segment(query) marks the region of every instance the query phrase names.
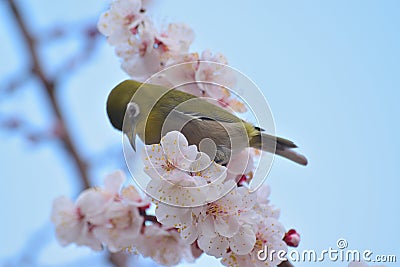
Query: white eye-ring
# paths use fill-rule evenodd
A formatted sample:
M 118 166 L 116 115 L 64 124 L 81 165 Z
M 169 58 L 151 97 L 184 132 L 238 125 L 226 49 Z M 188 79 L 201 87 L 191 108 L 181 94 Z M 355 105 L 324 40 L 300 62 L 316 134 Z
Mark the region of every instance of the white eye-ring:
M 137 104 L 133 102 L 129 102 L 127 106 L 127 112 L 129 116 L 136 117 L 140 114 L 140 109 L 138 105 L 139 104 Z

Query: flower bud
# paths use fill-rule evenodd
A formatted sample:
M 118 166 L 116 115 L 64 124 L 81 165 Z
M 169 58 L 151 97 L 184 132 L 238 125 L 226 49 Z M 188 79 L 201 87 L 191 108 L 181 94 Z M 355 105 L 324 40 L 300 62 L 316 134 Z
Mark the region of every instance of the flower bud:
M 297 230 L 291 229 L 285 234 L 283 241 L 284 240 L 287 245 L 293 247 L 297 247 L 299 245 L 300 239 L 300 234 L 295 231 Z

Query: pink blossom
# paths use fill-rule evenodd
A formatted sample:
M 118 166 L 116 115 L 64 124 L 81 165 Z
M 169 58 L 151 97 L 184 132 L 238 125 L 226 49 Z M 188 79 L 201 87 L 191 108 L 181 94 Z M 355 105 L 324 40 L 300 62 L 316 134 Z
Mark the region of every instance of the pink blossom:
M 110 251 L 117 251 L 132 244 L 140 232 L 144 218 L 140 216 L 138 208 L 148 206 L 147 202 L 143 201 L 139 194 L 133 186 L 128 186 L 120 193 L 121 187 L 126 178 L 123 172 L 118 171 L 106 176 L 103 188 L 94 188 L 88 189 L 82 192 L 74 204 L 72 201 L 65 197 L 58 198 L 54 201 L 52 213 L 52 220 L 56 227 L 56 234 L 60 244 L 65 245 L 72 243 L 88 246 L 95 250 L 101 250 L 103 245 L 107 245 Z
M 85 220 L 85 214 L 82 214 L 79 207 L 75 205 L 72 201 L 64 196 L 62 196 L 54 200 L 53 205 L 51 218 L 56 228 L 56 235 L 57 239 L 62 246 L 65 246 L 71 243 L 75 243 L 78 245 L 83 245 L 88 246 L 94 250 L 101 250 L 102 248 L 101 242 L 97 240 L 93 233 L 93 226 L 89 222 Z
M 184 243 L 180 237 L 176 230 L 167 230 L 163 228 L 156 225 L 148 225 L 143 235 L 140 235 L 136 241 L 135 247 L 137 251 L 145 257 L 150 257 L 159 264 L 166 266 L 171 266 L 176 265 L 184 259 L 188 262 L 194 262 L 194 255 L 193 257 L 191 246 Z
M 98 27 L 99 31 L 107 37 L 108 41 L 111 45 L 115 45 L 126 42 L 128 41 L 133 30 L 137 27 L 144 17 L 141 13 L 142 4 L 141 0 L 116 0 L 111 4 L 111 8 L 102 14 L 98 22 Z

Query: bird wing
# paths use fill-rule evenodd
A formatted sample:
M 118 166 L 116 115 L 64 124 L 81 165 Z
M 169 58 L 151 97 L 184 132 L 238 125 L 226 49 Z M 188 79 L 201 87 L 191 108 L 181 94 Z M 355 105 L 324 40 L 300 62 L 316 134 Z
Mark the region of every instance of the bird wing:
M 242 120 L 233 114 L 220 107 L 201 98 L 193 98 L 192 95 L 179 91 L 174 91 L 184 95 L 181 96 L 186 96 L 189 98 L 185 101 L 180 101 L 176 106 L 176 110 L 186 115 L 193 117 L 193 119 L 212 120 L 231 123 L 242 122 Z

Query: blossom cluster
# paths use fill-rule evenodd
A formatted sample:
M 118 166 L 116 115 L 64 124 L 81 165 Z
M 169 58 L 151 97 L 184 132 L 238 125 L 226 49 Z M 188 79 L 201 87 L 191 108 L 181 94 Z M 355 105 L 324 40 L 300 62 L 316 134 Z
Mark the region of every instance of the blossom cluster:
M 208 155 L 202 152 L 198 152 L 195 145 L 188 145 L 188 142 L 183 134 L 177 131 L 173 131 L 166 134 L 161 140 L 160 144 L 146 145 L 142 155 L 142 159 L 145 165 L 144 170 L 151 179 L 146 188 L 146 192 L 156 199 L 164 203 L 175 206 L 182 207 L 196 206 L 203 205 L 211 201 L 219 198 L 235 186 L 235 181 L 226 179 L 227 175 L 227 168 L 211 161 Z
M 117 252 L 122 250 L 135 251 L 145 256 L 151 257 L 160 264 L 167 266 L 177 265 L 183 258 L 190 262 L 194 260 L 191 247 L 183 242 L 176 231 L 158 224 L 146 225 L 146 210 L 151 205 L 138 192 L 132 184 L 121 188 L 126 179 L 125 174 L 121 171 L 117 171 L 105 177 L 104 188 L 91 188 L 83 191 L 74 203 L 69 198 L 62 196 L 54 200 L 51 218 L 56 227 L 56 236 L 60 244 L 65 246 L 72 243 L 87 246 L 94 250 L 98 251 L 106 247 L 112 252 Z
M 176 73 L 169 73 L 151 82 L 172 88 L 184 81 L 187 85 L 176 88 L 197 96 L 208 97 L 217 100 L 221 107 L 228 108 L 237 112 L 245 112 L 246 108 L 244 104 L 232 95 L 229 90 L 236 82 L 235 78 L 228 69 L 224 67 L 228 62 L 225 56 L 219 53 L 214 54 L 208 50 L 199 53 L 188 51 L 194 39 L 194 31 L 184 23 L 171 23 L 164 29 L 158 30 L 146 12 L 144 0 L 113 0 L 110 9 L 103 13 L 98 22 L 98 28 L 101 33 L 106 36 L 109 44 L 115 47 L 116 54 L 120 57 L 122 69 L 134 79 L 143 82 L 156 73 L 169 67 L 184 63 L 188 63 Z
M 257 259 L 257 252 L 265 247 L 276 250 L 286 250 L 287 246 L 283 239 L 285 235 L 285 230 L 282 224 L 278 221 L 279 211 L 273 208 L 268 202 L 269 187 L 265 185 L 255 193 L 250 193 L 244 183 L 235 184 L 234 188 L 225 195 L 222 195 L 214 201 L 199 206 L 183 207 L 178 204 L 174 206 L 164 202 L 166 198 L 177 199 L 182 195 L 181 188 L 189 183 L 200 188 L 206 183 L 212 183 L 211 181 L 223 181 L 228 182 L 232 181 L 226 176 L 227 168 L 212 162 L 210 166 L 202 167 L 203 171 L 195 171 L 194 175 L 190 175 L 191 166 L 188 171 L 182 170 L 181 162 L 185 163 L 189 159 L 194 159 L 191 165 L 200 166 L 195 159 L 201 159 L 201 152 L 197 152 L 196 146 L 188 146 L 185 136 L 181 132 L 174 131 L 168 133 L 162 140 L 160 145 L 149 145 L 145 147 L 144 155 L 145 169 L 154 180 L 173 180 L 173 185 L 166 190 L 164 186 L 160 186 L 153 192 L 158 200 L 157 191 L 167 191 L 162 196 L 160 201 L 156 201 L 155 215 L 160 223 L 165 226 L 177 229 L 183 241 L 188 245 L 197 242 L 198 247 L 207 254 L 221 259 L 221 262 L 227 266 L 274 266 L 281 262 L 262 262 Z M 209 194 L 213 195 L 214 188 L 205 190 Z M 149 157 L 156 151 L 157 153 L 150 162 Z M 201 193 L 191 197 L 206 197 Z M 171 153 L 180 151 L 182 153 Z M 216 193 L 221 192 L 215 189 Z
M 53 205 L 52 220 L 56 227 L 56 233 L 58 239 L 63 246 L 73 242 L 79 245 L 86 245 L 95 250 L 101 250 L 103 245 L 106 245 L 110 251 L 117 251 L 125 247 L 130 245 L 131 239 L 137 238 L 140 232 L 142 226 L 143 220 L 139 213 L 139 208 L 146 207 L 147 203 L 143 202 L 139 194 L 133 186 L 126 187 L 121 192 L 120 189 L 125 178 L 121 171 L 106 176 L 104 188 L 93 188 L 83 191 L 74 204 L 68 197 L 62 196 L 56 199 Z
M 261 261 L 257 259 L 257 252 L 266 247 L 271 250 L 287 250 L 285 241 L 290 233 L 290 241 L 296 240 L 290 232 L 286 233 L 282 224 L 278 220 L 280 211 L 271 206 L 268 199 L 270 190 L 265 184 L 255 193 L 249 193 L 245 181 L 238 182 L 229 193 L 203 205 L 191 206 L 170 205 L 163 201 L 168 198 L 182 200 L 182 187 L 190 185 L 195 188 L 218 181 L 232 181 L 226 176 L 228 168 L 209 161 L 208 157 L 197 150 L 197 146 L 189 146 L 185 137 L 181 132 L 173 131 L 164 136 L 160 144 L 145 146 L 143 153 L 144 170 L 155 182 L 148 185 L 155 186 L 157 190 L 148 192 L 159 200 L 152 199 L 155 204 L 155 218 L 147 213 L 151 203 L 141 196 L 135 188 L 129 184 L 121 189 L 125 176 L 120 170 L 106 177 L 103 188 L 91 188 L 82 192 L 75 203 L 65 197 L 60 197 L 54 201 L 52 219 L 56 227 L 57 238 L 63 246 L 71 243 L 88 246 L 95 250 L 100 250 L 105 246 L 112 252 L 123 250 L 136 251 L 144 256 L 149 256 L 159 263 L 168 266 L 177 264 L 183 259 L 192 261 L 203 252 L 220 259 L 225 266 L 275 266 L 281 262 Z M 186 195 L 190 198 L 203 198 L 203 193 L 196 195 Z M 173 181 L 169 187 L 160 182 Z M 210 164 L 203 167 L 202 162 Z M 214 192 L 220 192 L 217 186 Z M 156 192 L 164 192 L 159 196 Z M 193 165 L 202 170 L 194 169 Z

